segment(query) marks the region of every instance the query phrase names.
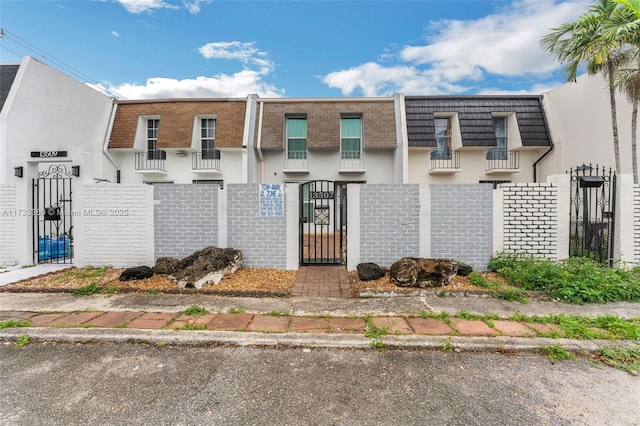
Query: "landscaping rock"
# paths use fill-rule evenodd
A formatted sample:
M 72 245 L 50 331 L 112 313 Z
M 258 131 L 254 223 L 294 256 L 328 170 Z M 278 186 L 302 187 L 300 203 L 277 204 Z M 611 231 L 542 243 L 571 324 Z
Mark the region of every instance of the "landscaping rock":
M 462 276 L 467 276 L 473 272 L 473 266 L 462 262 L 458 262 L 457 261 L 458 265 L 457 275 Z
M 191 255 L 174 263 L 172 260 L 165 260 L 159 265 L 159 269 L 166 268 L 172 270 L 167 275 L 175 281 L 180 288 L 191 287 L 199 289 L 206 285 L 214 285 L 219 283 L 224 276 L 235 273 L 242 263 L 242 251 L 231 248 L 219 248 L 211 246 L 195 252 Z
M 376 280 L 385 276 L 387 272 L 387 269 L 378 265 L 374 263 L 361 263 L 357 265 L 358 276 L 359 280 L 363 281 L 367 281 Z
M 139 267 L 134 267 L 126 269 L 122 272 L 119 278 L 120 281 L 126 281 L 139 280 L 149 278 L 153 276 L 154 274 L 153 270 L 147 266 L 137 266 Z
M 440 259 L 418 258 L 406 257 L 394 262 L 389 271 L 390 278 L 390 282 L 401 287 L 409 287 L 426 288 L 439 287 L 448 284 L 456 274 L 458 269 L 458 262 L 448 259 Z
M 152 269 L 155 274 L 170 274 L 176 271 L 177 266 L 179 262 L 179 259 L 171 257 L 161 257 L 156 260 L 156 263 Z

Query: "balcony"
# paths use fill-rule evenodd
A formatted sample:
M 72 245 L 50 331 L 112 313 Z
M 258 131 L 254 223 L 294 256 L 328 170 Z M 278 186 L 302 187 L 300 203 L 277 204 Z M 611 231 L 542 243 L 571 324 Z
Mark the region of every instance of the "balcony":
M 430 165 L 429 174 L 450 174 L 460 172 L 460 158 L 459 151 L 452 151 L 447 148 L 437 148 L 430 151 L 429 155 L 430 159 Z
M 309 173 L 307 156 L 307 151 L 288 151 L 285 158 L 285 162 L 283 170 L 284 173 Z
M 222 173 L 220 166 L 220 157 L 221 159 L 220 151 L 216 149 L 210 150 L 204 150 L 201 152 L 196 152 L 192 154 L 192 172 L 200 174 L 218 174 Z
M 166 174 L 166 151 L 155 149 L 157 150 L 149 150 L 145 152 L 135 153 L 135 173 L 152 174 Z
M 339 173 L 365 173 L 364 162 L 363 158 L 365 153 L 359 150 L 352 151 L 340 151 L 340 162 Z
M 519 167 L 519 152 L 515 151 L 507 151 L 506 149 L 496 148 L 491 148 L 486 153 L 487 165 L 486 174 L 507 173 L 517 173 L 521 171 Z

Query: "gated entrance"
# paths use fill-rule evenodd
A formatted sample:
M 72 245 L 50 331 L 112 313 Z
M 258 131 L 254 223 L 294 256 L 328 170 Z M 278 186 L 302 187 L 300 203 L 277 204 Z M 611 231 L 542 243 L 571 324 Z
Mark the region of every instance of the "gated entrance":
M 346 259 L 346 232 L 347 228 L 346 213 L 346 184 L 339 184 L 333 181 L 319 180 L 304 183 L 300 185 L 300 217 L 299 221 L 300 227 L 299 234 L 300 238 L 299 247 L 300 265 L 312 265 L 343 264 Z
M 65 164 L 59 165 L 50 165 L 47 170 L 40 171 L 37 178 L 32 180 L 33 232 L 33 263 L 72 263 L 73 256 L 72 217 L 72 171 L 67 169 Z
M 613 257 L 613 246 L 615 226 L 615 210 L 616 176 L 610 168 L 607 172 L 604 167 L 582 165 L 569 171 L 571 178 L 571 196 L 570 239 L 569 256 L 574 257 L 586 257 L 603 264 L 611 265 Z

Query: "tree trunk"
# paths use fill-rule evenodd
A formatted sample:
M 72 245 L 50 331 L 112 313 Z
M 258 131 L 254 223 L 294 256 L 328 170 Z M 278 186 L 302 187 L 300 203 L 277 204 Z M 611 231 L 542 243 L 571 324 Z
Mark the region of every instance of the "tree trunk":
M 621 173 L 620 159 L 619 140 L 618 133 L 617 112 L 615 98 L 614 70 L 613 64 L 609 60 L 607 76 L 608 77 L 609 93 L 611 108 L 612 127 L 613 133 L 613 139 L 614 149 L 615 165 L 616 173 Z

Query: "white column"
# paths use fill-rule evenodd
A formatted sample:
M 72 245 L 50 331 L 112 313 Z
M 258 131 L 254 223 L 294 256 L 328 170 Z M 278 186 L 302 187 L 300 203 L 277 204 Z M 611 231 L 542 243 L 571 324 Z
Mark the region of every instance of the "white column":
M 495 256 L 500 252 L 504 250 L 504 214 L 505 216 L 504 207 L 504 190 L 501 185 L 499 185 L 493 192 L 493 255 Z
M 634 262 L 634 192 L 633 175 L 629 174 L 619 174 L 616 179 L 616 203 L 615 207 L 616 211 L 614 221 L 615 221 L 614 248 L 614 259 L 626 263 L 630 263 Z
M 228 235 L 227 231 L 228 223 L 228 218 L 227 213 L 228 209 L 227 200 L 227 193 L 226 189 L 219 189 L 218 192 L 217 202 L 218 224 L 218 248 L 226 248 L 228 244 Z
M 347 270 L 351 271 L 356 270 L 357 266 L 360 262 L 360 184 L 348 184 L 347 189 Z
M 547 182 L 553 184 L 557 187 L 556 228 L 556 259 L 561 260 L 569 257 L 570 218 L 571 201 L 570 178 L 569 174 L 559 174 L 548 176 Z
M 419 222 L 419 256 L 425 258 L 431 258 L 431 211 L 430 188 L 420 188 L 419 199 L 420 203 Z
M 287 183 L 285 186 L 285 201 L 286 205 L 285 209 L 286 219 L 286 270 L 298 270 L 300 261 L 299 256 L 299 244 L 300 240 L 299 231 L 300 202 L 299 197 L 300 192 L 299 188 L 299 184 L 293 183 Z

